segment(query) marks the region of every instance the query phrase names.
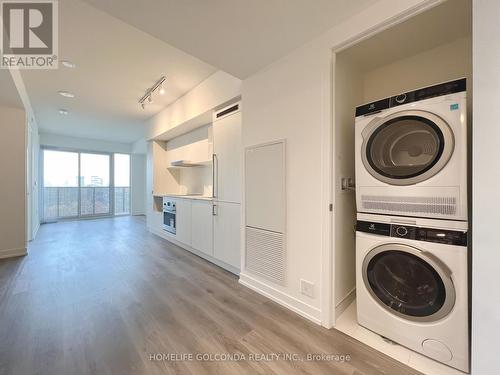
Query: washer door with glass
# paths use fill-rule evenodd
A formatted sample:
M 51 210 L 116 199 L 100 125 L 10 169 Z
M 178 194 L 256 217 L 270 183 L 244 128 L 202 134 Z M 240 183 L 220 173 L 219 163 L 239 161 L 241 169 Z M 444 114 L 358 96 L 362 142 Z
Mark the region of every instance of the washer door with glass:
M 396 315 L 408 320 L 426 322 L 434 321 L 445 317 L 452 309 L 455 302 L 455 292 L 449 270 L 437 259 L 431 255 L 411 246 L 399 244 L 385 244 L 371 250 L 364 259 L 362 273 L 365 286 L 371 295 L 383 308 Z
M 440 117 L 428 112 L 415 110 L 398 112 L 384 118 L 378 118 L 368 124 L 362 134 L 364 139 L 362 149 L 362 159 L 365 167 L 372 176 L 381 181 L 393 185 L 410 185 L 425 181 L 436 174 L 445 167 L 453 152 L 454 146 L 454 139 L 452 131 L 446 122 Z

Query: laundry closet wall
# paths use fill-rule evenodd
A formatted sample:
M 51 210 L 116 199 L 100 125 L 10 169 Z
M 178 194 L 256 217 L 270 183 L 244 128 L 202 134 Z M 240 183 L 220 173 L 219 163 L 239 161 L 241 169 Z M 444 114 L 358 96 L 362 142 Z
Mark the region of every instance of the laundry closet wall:
M 472 41 L 471 36 L 466 36 L 406 58 L 398 60 L 365 73 L 363 87 L 363 102 L 368 102 L 403 92 L 408 91 L 442 82 L 454 80 L 458 78 L 466 77 L 469 91 L 472 87 Z M 470 94 L 467 101 L 471 102 L 472 97 Z

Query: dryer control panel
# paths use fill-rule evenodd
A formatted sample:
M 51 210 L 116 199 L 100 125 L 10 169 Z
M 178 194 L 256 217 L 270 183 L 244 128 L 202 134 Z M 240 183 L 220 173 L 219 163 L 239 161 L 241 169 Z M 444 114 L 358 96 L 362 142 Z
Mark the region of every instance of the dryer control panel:
M 383 99 L 356 107 L 355 117 L 362 116 L 380 112 L 385 109 L 395 107 L 401 105 L 434 97 L 446 95 L 459 92 L 466 91 L 466 78 L 462 78 L 457 80 L 447 82 L 399 94 L 398 95 Z
M 452 245 L 467 246 L 467 232 L 456 231 L 447 229 L 430 228 L 399 224 L 393 224 L 361 221 L 357 221 L 356 230 L 362 232 L 385 236 L 389 237 L 402 238 L 420 241 L 431 242 Z

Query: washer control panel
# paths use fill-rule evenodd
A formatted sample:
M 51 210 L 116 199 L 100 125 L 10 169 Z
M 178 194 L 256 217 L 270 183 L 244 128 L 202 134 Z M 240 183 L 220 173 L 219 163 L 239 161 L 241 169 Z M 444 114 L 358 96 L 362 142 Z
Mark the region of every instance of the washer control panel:
M 361 221 L 357 221 L 356 231 L 397 238 L 401 238 L 420 241 L 431 242 L 452 245 L 467 246 L 467 232 L 456 231 L 452 230 L 421 227 L 403 224 L 395 224 Z
M 391 237 L 396 237 L 412 239 L 416 239 L 416 227 L 412 226 L 402 225 L 391 224 Z

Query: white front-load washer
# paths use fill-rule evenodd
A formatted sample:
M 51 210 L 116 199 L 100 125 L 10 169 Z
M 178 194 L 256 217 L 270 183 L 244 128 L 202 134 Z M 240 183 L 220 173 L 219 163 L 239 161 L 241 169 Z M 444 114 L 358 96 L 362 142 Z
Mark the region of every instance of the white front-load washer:
M 358 212 L 419 217 L 440 218 L 454 220 L 467 220 L 467 144 L 466 79 L 461 79 L 405 93 L 361 106 L 356 107 L 355 134 L 356 199 Z
M 378 215 L 358 213 L 356 233 L 356 294 L 358 323 L 380 335 L 440 362 L 466 372 L 469 370 L 468 285 L 467 223 L 460 221 L 403 218 L 398 216 Z

